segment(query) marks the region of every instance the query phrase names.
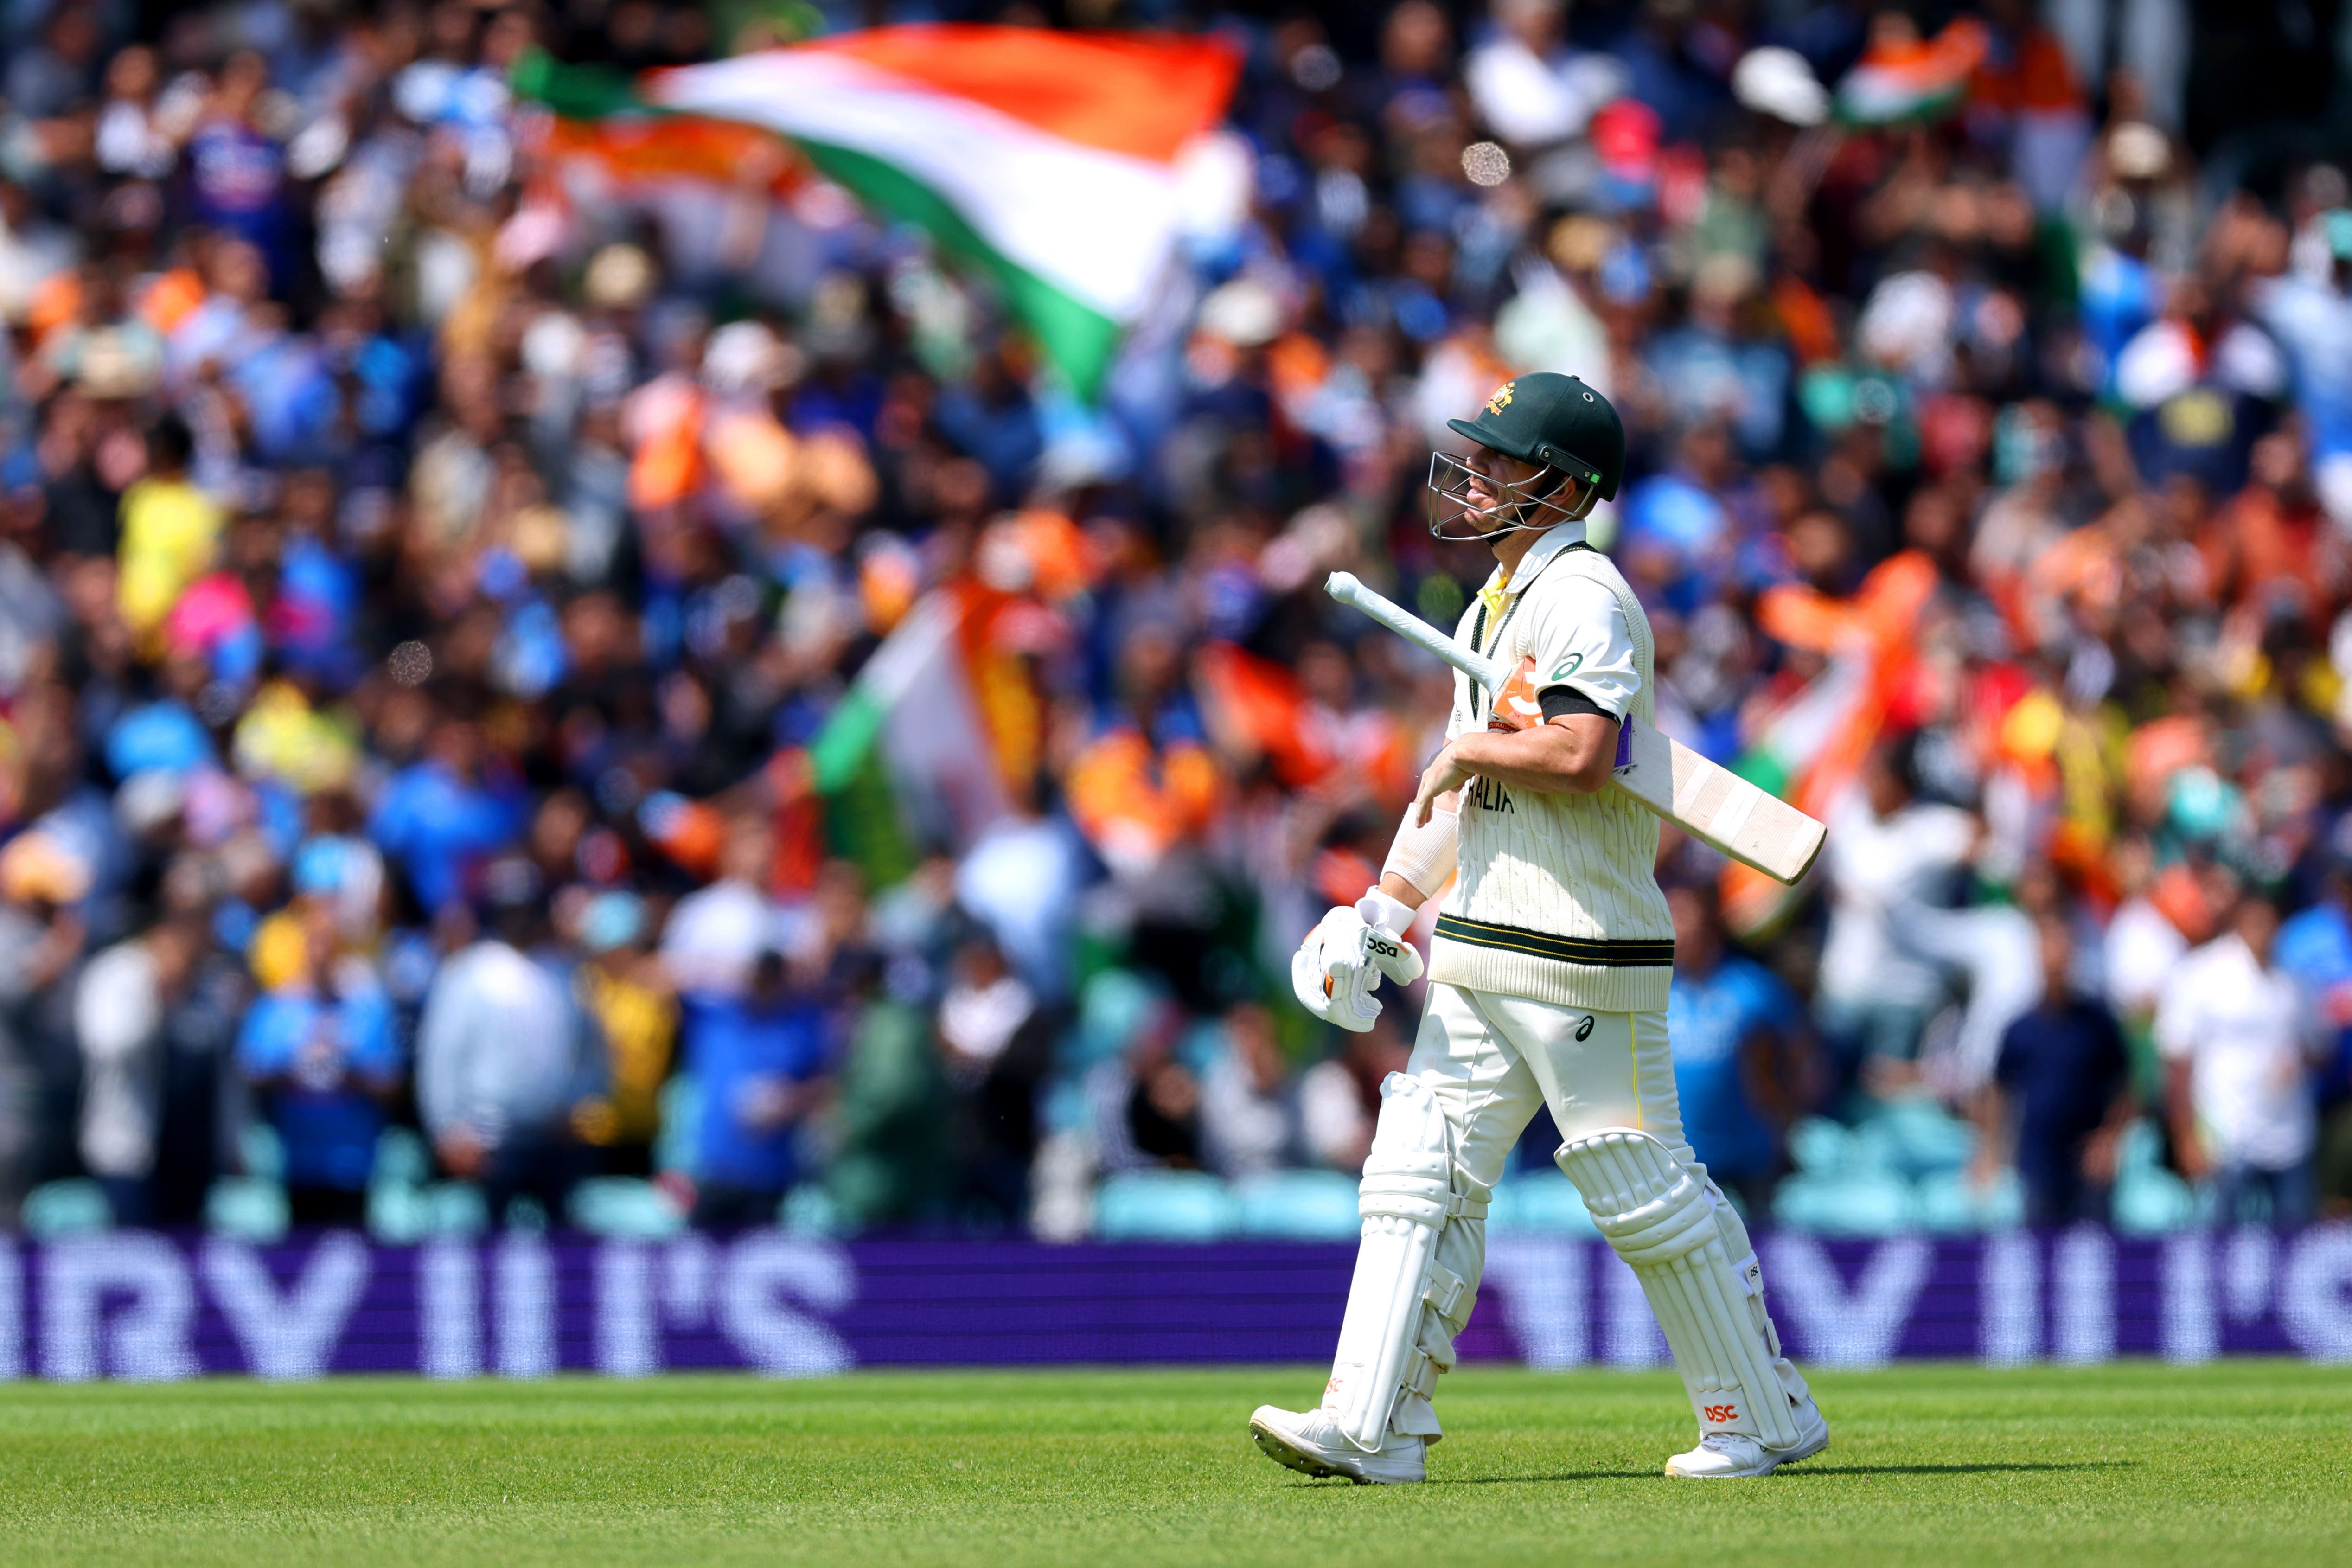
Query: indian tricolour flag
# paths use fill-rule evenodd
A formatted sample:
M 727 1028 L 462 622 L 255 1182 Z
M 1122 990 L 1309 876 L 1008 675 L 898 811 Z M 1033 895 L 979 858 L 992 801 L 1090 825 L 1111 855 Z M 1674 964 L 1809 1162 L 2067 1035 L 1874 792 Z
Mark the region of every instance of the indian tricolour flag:
M 1768 716 L 1733 771 L 1825 821 L 1875 746 L 1895 694 L 1909 679 L 1916 661 L 1916 627 L 1939 582 L 1936 563 L 1923 552 L 1906 550 L 1874 567 L 1851 599 L 1832 600 L 1802 584 L 1779 584 L 1759 596 L 1756 613 L 1758 628 L 1779 644 L 1827 656 L 1825 669 Z M 1746 938 L 1771 930 L 1794 910 L 1803 894 L 1733 861 L 1722 872 L 1722 909 L 1730 929 Z
M 648 74 L 631 85 L 632 108 L 759 126 L 790 138 L 819 170 L 879 211 L 922 226 L 943 247 L 984 268 L 1076 390 L 1091 398 L 1110 362 L 1122 330 L 1143 312 L 1177 230 L 1179 154 L 1222 119 L 1238 71 L 1238 55 L 1221 40 L 1149 34 L 1087 34 L 996 26 L 925 25 L 873 29 Z M 550 88 L 522 89 L 574 116 L 587 104 L 567 103 L 562 79 Z
M 1956 110 L 1965 97 L 1970 77 L 1986 57 L 1990 37 L 1982 24 L 1969 16 L 1956 19 L 1930 40 L 1920 41 L 1907 21 L 1897 16 L 1885 25 L 1893 36 L 1875 37 L 1861 59 L 1839 84 L 1833 99 L 1837 118 L 1849 126 L 1864 128 L 1932 121 Z

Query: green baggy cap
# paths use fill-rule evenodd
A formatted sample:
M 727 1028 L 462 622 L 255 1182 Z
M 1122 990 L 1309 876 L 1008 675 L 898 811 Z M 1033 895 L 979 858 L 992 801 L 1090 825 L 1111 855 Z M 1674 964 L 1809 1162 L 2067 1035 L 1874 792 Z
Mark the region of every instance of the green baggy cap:
M 1624 435 L 1621 420 L 1608 399 L 1576 377 L 1537 371 L 1515 378 L 1497 388 L 1474 420 L 1449 419 L 1448 426 L 1461 436 L 1519 460 L 1561 470 L 1579 480 L 1595 485 L 1601 499 L 1614 500 L 1624 465 Z

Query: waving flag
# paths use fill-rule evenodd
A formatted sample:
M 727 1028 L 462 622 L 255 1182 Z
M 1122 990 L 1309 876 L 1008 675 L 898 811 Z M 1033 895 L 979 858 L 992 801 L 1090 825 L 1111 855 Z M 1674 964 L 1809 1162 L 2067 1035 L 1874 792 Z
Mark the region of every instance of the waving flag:
M 1814 817 L 1826 819 L 1840 792 L 1856 777 L 1880 734 L 1895 694 L 1915 667 L 1913 635 L 1937 583 L 1937 567 L 1924 553 L 1906 550 L 1874 567 L 1851 599 L 1832 600 L 1810 588 L 1788 584 L 1769 589 L 1759 599 L 1759 628 L 1781 644 L 1829 655 L 1829 666 L 1772 716 L 1733 771 L 1780 795 Z M 1794 910 L 1801 894 L 1735 861 L 1723 868 L 1721 889 L 1725 917 L 1734 932 L 1749 937 L 1771 929 Z
M 805 163 L 784 142 L 758 128 L 692 117 L 633 113 L 592 121 L 558 117 L 546 126 L 536 145 L 545 157 L 562 165 L 592 165 L 607 184 L 623 187 L 684 180 L 727 186 L 752 184 L 764 186 L 776 197 L 789 196 L 807 178 Z
M 1221 119 L 1238 72 L 1239 56 L 1222 41 L 1162 35 L 1081 34 L 982 25 L 919 25 L 856 32 L 724 60 L 651 73 L 631 85 L 541 63 L 517 85 L 562 115 L 651 110 L 761 127 L 790 138 L 819 170 L 879 211 L 924 226 L 945 249 L 985 268 L 1076 391 L 1092 398 L 1124 329 L 1141 314 L 1176 230 L 1178 154 Z
M 1990 37 L 1981 22 L 1961 16 L 1931 39 L 1921 41 L 1905 19 L 1887 25 L 1837 88 L 1833 102 L 1838 119 L 1851 127 L 1866 128 L 1933 121 L 1955 110 L 1966 96 L 1970 77 L 1986 57 Z

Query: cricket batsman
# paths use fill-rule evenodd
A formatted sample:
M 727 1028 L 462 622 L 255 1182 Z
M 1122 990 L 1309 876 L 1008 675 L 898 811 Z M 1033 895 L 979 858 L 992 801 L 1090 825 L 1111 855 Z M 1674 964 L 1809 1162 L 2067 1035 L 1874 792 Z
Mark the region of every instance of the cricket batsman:
M 1586 542 L 1585 520 L 1596 500 L 1615 497 L 1623 467 L 1623 427 L 1608 400 L 1572 376 L 1530 373 L 1498 387 L 1474 420 L 1448 422 L 1474 445 L 1466 460 L 1432 455 L 1437 537 L 1486 542 L 1499 563 L 1454 636 L 1514 673 L 1497 693 L 1457 672 L 1446 743 L 1423 773 L 1374 888 L 1324 917 L 1293 959 L 1294 991 L 1313 1015 L 1357 1032 L 1372 1026 L 1380 976 L 1410 984 L 1423 966 L 1404 934 L 1418 907 L 1459 874 L 1434 928 L 1426 1008 L 1406 1070 L 1388 1077 L 1360 1190 L 1362 1233 L 1330 1378 L 1317 1410 L 1257 1409 L 1249 1426 L 1266 1455 L 1305 1474 L 1384 1484 L 1423 1480 L 1426 1447 L 1443 1436 L 1431 1399 L 1472 1310 L 1483 1268 L 1488 1194 L 1537 1107 L 1548 1104 L 1564 1141 L 1555 1156 L 1612 1247 L 1635 1272 L 1664 1331 L 1698 1423 L 1697 1445 L 1666 1460 L 1669 1478 L 1759 1477 L 1823 1449 L 1829 1432 L 1802 1377 L 1781 1352 L 1748 1233 L 1684 1138 L 1667 1039 L 1673 921 L 1654 875 L 1657 819 L 1610 785 L 1622 721 L 1651 721 L 1655 681 L 1652 633 L 1643 607 L 1612 562 Z

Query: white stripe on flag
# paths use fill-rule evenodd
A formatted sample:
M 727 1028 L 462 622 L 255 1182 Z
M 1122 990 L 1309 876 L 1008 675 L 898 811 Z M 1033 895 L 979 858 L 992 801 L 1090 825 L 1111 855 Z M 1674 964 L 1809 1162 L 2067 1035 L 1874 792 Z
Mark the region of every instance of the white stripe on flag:
M 940 194 L 1004 258 L 1113 320 L 1131 321 L 1145 305 L 1173 233 L 1176 211 L 1173 171 L 1151 161 L 1087 147 L 1039 131 L 982 104 L 950 96 L 839 58 L 782 50 L 658 73 L 647 84 L 648 96 L 674 109 L 761 124 L 792 136 L 835 145 L 887 162 Z

